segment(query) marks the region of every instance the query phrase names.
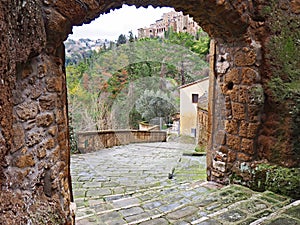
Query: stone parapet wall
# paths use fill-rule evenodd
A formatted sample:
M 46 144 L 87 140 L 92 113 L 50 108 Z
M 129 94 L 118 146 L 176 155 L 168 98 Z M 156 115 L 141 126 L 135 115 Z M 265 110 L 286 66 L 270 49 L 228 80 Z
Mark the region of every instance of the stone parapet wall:
M 150 131 L 128 130 L 119 130 L 115 131 L 111 130 L 105 131 L 99 131 L 81 132 L 77 133 L 77 137 L 78 149 L 81 153 L 86 153 L 96 151 L 98 150 L 115 146 L 124 145 L 132 143 L 137 143 L 160 142 L 165 142 L 167 137 L 167 133 L 163 131 Z

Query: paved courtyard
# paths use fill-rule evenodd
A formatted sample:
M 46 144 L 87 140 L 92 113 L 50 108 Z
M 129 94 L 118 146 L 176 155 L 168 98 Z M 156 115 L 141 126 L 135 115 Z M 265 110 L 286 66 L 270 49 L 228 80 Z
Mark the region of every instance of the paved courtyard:
M 222 187 L 214 183 L 206 182 L 206 161 L 205 156 L 190 156 L 194 151 L 194 146 L 172 142 L 156 143 L 134 144 L 110 148 L 87 154 L 75 155 L 71 156 L 71 169 L 74 197 L 76 204 L 76 225 L 123 225 L 127 224 L 152 225 L 163 225 L 167 224 L 182 225 L 192 224 L 199 225 L 240 224 L 262 225 L 300 225 L 300 202 L 284 196 L 280 196 L 268 191 L 262 193 L 256 192 L 241 186 L 233 185 Z

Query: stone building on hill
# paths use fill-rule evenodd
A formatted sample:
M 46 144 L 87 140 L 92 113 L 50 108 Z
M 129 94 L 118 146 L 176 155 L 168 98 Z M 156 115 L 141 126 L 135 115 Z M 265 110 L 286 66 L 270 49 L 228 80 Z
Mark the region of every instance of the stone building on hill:
M 200 27 L 189 15 L 185 15 L 184 16 L 182 12 L 170 11 L 172 12 L 164 13 L 161 19 L 156 21 L 155 23 L 150 25 L 150 27 L 147 27 L 138 29 L 138 38 L 144 38 L 149 37 L 147 38 L 159 37 L 164 38 L 165 31 L 168 31 L 169 28 L 172 28 L 174 32 L 186 32 L 196 36 L 197 32 L 200 28 Z

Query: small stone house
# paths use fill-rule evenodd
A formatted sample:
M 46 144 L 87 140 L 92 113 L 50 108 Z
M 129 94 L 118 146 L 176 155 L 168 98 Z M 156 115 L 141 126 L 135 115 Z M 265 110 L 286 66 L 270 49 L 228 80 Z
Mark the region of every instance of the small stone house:
M 191 136 L 196 138 L 197 134 L 197 119 L 198 115 L 197 110 L 198 102 L 200 97 L 207 94 L 208 93 L 209 81 L 208 76 L 207 78 L 201 79 L 196 81 L 179 87 L 180 91 L 180 134 L 182 135 L 186 135 Z

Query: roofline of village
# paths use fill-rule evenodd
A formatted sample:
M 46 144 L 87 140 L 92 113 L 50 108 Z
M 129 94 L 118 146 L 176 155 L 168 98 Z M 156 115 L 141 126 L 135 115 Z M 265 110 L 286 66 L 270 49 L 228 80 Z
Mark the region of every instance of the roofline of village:
M 209 79 L 208 75 L 207 77 L 194 81 L 190 83 L 179 86 L 178 89 L 180 89 L 193 85 L 204 81 Z

